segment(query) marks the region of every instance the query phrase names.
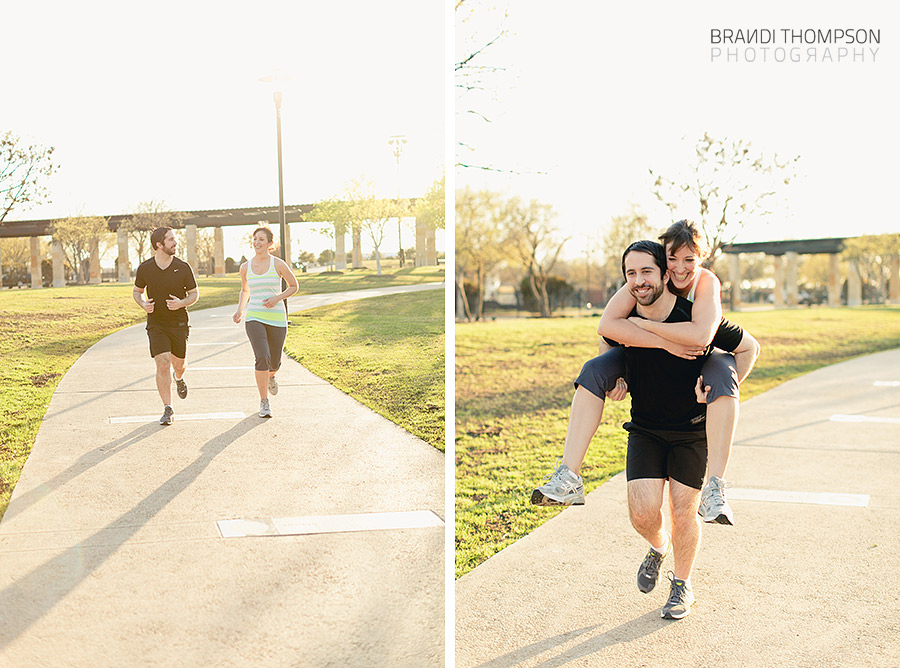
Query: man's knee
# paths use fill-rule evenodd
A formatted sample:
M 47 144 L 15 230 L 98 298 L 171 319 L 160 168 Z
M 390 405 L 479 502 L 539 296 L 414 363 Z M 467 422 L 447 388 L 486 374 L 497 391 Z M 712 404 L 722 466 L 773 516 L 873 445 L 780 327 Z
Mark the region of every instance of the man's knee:
M 158 371 L 167 371 L 172 363 L 171 353 L 167 352 L 157 354 L 154 358 L 156 365 Z

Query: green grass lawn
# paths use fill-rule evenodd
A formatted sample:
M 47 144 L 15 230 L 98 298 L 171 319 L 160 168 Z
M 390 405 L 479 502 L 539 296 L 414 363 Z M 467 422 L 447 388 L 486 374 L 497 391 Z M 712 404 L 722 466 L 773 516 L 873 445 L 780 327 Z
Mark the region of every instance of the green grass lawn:
M 574 380 L 582 366 L 597 350 L 597 318 L 562 318 L 554 319 L 512 319 L 455 326 L 456 368 L 456 570 L 457 578 L 561 511 L 529 505 L 530 493 L 552 469 L 562 452 Z M 725 316 L 748 329 L 760 342 L 763 350 L 754 370 L 741 387 L 743 400 L 803 373 L 867 353 L 900 347 L 900 308 L 894 307 L 827 308 L 730 313 Z M 624 468 L 626 440 L 621 424 L 628 418 L 629 399 L 622 402 L 609 402 L 582 469 L 586 491 L 590 491 Z
M 314 373 L 369 407 L 440 450 L 445 450 L 444 339 L 444 294 L 441 289 L 363 299 L 313 309 L 292 315 L 285 349 L 288 354 Z
M 112 332 L 145 320 L 145 315 L 133 301 L 131 284 L 105 284 L 34 290 L 0 289 L 0 444 L 0 517 L 4 513 L 13 489 L 32 446 L 51 397 L 60 379 L 86 349 Z M 337 274 L 299 274 L 300 294 L 335 292 L 393 285 L 416 284 L 443 280 L 443 267 L 419 267 L 400 270 L 378 276 L 372 268 L 350 270 Z M 239 276 L 234 274 L 221 278 L 198 278 L 201 300 L 188 310 L 194 310 L 237 303 L 240 286 Z

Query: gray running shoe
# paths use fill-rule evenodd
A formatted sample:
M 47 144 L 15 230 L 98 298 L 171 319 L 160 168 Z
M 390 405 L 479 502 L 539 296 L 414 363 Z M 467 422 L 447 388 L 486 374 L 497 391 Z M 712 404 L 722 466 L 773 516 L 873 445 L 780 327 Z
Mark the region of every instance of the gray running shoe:
M 662 611 L 662 618 L 667 619 L 681 619 L 690 614 L 690 607 L 696 601 L 691 588 L 685 581 L 674 578 L 674 574 L 670 571 L 668 575 L 671 582 L 670 596 Z
M 644 593 L 648 593 L 653 590 L 656 585 L 658 580 L 660 567 L 668 553 L 662 554 L 651 547 L 639 568 L 637 575 L 637 585 L 639 590 Z M 669 551 L 671 548 L 671 538 L 669 541 Z
M 184 380 L 185 379 L 175 379 L 176 387 L 178 396 L 182 399 L 186 398 L 188 394 L 188 388 Z
M 701 491 L 701 501 L 697 513 L 702 517 L 704 522 L 733 525 L 733 513 L 725 497 L 725 489 L 731 487 L 731 483 L 712 475 Z
M 264 418 L 268 418 L 273 416 L 268 399 L 260 401 L 259 417 Z
M 173 421 L 173 410 L 171 406 L 166 405 L 164 408 L 164 412 L 159 421 L 160 425 L 171 425 Z
M 275 376 L 270 376 L 268 382 L 268 393 L 273 396 L 277 395 L 279 387 L 277 382 Z
M 560 464 L 551 475 L 545 477 L 549 481 L 534 490 L 531 497 L 531 504 L 543 506 L 576 505 L 585 505 L 583 479 L 574 473 L 565 465 Z

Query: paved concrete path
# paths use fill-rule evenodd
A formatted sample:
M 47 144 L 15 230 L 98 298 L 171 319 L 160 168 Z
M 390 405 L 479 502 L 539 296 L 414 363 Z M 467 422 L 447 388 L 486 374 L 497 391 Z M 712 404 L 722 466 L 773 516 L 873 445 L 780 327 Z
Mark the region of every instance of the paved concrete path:
M 646 596 L 637 590 L 634 577 L 647 548 L 627 520 L 624 474 L 588 494 L 585 507 L 571 507 L 460 579 L 456 585 L 457 666 L 478 668 L 601 666 L 782 668 L 875 667 L 900 666 L 900 419 L 900 349 L 846 362 L 805 375 L 741 404 L 741 417 L 728 474 L 738 488 L 730 492 L 737 526 L 704 525 L 703 541 L 692 579 L 697 601 L 690 616 L 680 622 L 662 620 L 659 613 L 669 593 L 667 580 Z M 848 496 L 811 496 L 819 493 L 840 493 Z M 673 568 L 670 556 L 662 571 Z M 793 496 L 771 492 L 811 493 Z
M 191 313 L 187 400 L 174 399 L 175 423 L 167 428 L 157 424 L 161 409 L 143 324 L 131 327 L 99 341 L 77 361 L 59 384 L 0 528 L 0 664 L 3 668 L 174 666 L 197 668 L 232 666 L 429 666 L 444 664 L 444 455 L 368 409 L 286 358 L 278 375 L 281 391 L 272 400 L 274 419 L 257 417 L 259 402 L 252 371 L 253 355 L 242 326 L 232 323 L 233 305 Z M 430 527 L 329 534 L 223 537 L 217 521 L 396 512 L 416 511 L 435 520 Z M 432 285 L 291 298 L 292 311 L 365 296 L 443 287 Z M 218 419 L 186 419 L 209 413 L 238 414 Z M 280 525 L 287 534 L 301 524 Z M 149 420 L 114 422 L 147 415 Z

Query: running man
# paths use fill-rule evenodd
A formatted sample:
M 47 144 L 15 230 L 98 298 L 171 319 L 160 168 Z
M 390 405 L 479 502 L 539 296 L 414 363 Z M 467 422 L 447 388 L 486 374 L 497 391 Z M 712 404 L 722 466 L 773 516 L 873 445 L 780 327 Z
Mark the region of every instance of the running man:
M 150 242 L 154 255 L 139 266 L 136 273 L 133 294 L 134 301 L 147 313 L 147 331 L 151 355 L 156 363 L 156 382 L 159 395 L 164 405 L 164 411 L 159 421 L 161 425 L 172 425 L 174 412 L 172 408 L 170 366 L 173 370 L 178 396 L 184 400 L 189 391 L 184 378 L 186 367 L 186 348 L 189 331 L 189 321 L 186 307 L 195 303 L 199 297 L 199 292 L 193 272 L 189 264 L 175 257 L 177 242 L 173 230 L 168 227 L 159 227 L 152 232 Z

